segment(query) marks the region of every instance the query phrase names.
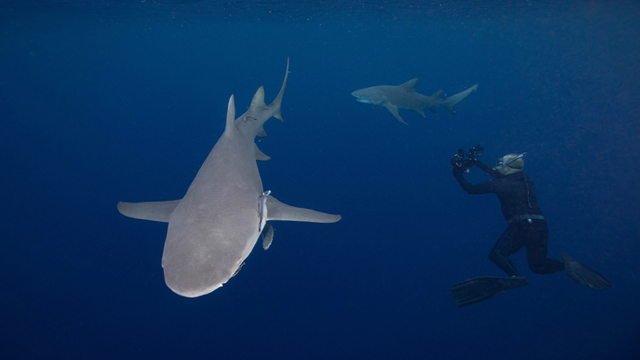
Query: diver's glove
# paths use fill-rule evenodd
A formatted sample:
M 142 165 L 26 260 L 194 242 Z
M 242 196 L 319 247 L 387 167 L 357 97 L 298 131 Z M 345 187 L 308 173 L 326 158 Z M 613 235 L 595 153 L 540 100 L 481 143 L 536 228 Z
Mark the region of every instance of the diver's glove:
M 467 153 L 467 159 L 464 159 L 465 152 L 464 149 L 458 149 L 457 152 L 452 159 L 451 163 L 455 170 L 459 170 L 463 172 L 468 170 L 474 166 L 478 160 L 477 159 L 482 153 L 484 149 L 480 144 L 476 146 L 471 148 Z

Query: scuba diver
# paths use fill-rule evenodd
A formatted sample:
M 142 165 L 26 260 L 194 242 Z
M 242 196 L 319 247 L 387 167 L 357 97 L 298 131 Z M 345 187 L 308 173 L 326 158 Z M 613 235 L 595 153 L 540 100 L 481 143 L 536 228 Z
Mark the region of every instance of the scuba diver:
M 489 259 L 510 277 L 493 277 L 487 276 L 472 278 L 452 286 L 452 298 L 459 308 L 487 300 L 508 290 L 528 285 L 529 281 L 520 274 L 509 257 L 525 246 L 529 268 L 536 274 L 550 274 L 565 270 L 568 276 L 577 282 L 595 289 L 602 289 L 612 286 L 610 282 L 594 270 L 582 264 L 568 254 L 562 254 L 562 261 L 547 258 L 548 227 L 541 210 L 536 200 L 532 179 L 523 172 L 525 154 L 508 154 L 499 159 L 494 169 L 476 159 L 482 154 L 483 147 L 479 145 L 467 151 L 467 159 L 464 159 L 464 150 L 460 148 L 451 161 L 454 176 L 466 192 L 473 195 L 495 193 L 500 200 L 503 214 L 509 225 L 496 242 L 489 255 Z M 479 184 L 472 184 L 462 176 L 474 166 L 484 171 L 495 179 Z

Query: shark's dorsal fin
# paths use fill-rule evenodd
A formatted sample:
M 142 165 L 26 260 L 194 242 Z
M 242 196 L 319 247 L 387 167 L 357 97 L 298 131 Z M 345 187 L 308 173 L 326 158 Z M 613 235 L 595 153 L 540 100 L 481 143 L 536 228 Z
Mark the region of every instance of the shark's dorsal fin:
M 408 91 L 414 91 L 414 89 L 418 80 L 418 78 L 414 78 L 414 79 L 408 81 L 400 85 L 400 86 Z
M 254 142 L 255 150 L 255 154 L 256 160 L 265 161 L 270 160 L 271 158 L 260 151 L 256 144 Z
M 226 136 L 230 136 L 232 132 L 235 127 L 234 125 L 235 115 L 235 108 L 234 97 L 235 96 L 231 95 L 228 105 L 228 109 L 227 113 L 225 129 L 224 134 Z
M 335 215 L 323 213 L 308 209 L 295 207 L 287 205 L 279 201 L 272 196 L 267 197 L 267 208 L 269 209 L 268 213 L 267 220 L 297 221 L 302 222 L 327 223 L 331 223 L 339 221 L 342 217 L 339 215 Z
M 261 86 L 256 92 L 251 102 L 250 109 L 251 113 L 251 109 L 255 109 L 262 110 L 266 108 L 266 105 L 264 101 L 264 88 Z

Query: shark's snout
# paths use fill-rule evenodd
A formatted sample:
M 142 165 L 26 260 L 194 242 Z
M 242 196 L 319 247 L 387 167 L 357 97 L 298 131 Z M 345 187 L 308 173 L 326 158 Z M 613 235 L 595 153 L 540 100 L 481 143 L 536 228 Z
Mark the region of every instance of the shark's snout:
M 371 103 L 371 101 L 362 94 L 363 93 L 359 90 L 351 93 L 351 95 L 355 97 L 358 102 L 365 103 Z

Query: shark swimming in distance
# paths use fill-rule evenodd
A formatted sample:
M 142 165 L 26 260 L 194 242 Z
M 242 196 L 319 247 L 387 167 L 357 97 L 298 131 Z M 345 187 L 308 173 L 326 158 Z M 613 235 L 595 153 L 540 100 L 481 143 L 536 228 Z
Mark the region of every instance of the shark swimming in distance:
M 134 203 L 119 202 L 117 208 L 124 215 L 132 218 L 169 223 L 162 259 L 166 285 L 177 294 L 187 297 L 197 297 L 210 293 L 223 285 L 240 270 L 264 229 L 268 227 L 264 249 L 268 248 L 273 238 L 273 228 L 267 221 L 295 221 L 325 223 L 337 222 L 342 217 L 284 204 L 271 195 L 271 190 L 264 191 L 256 161 L 270 159 L 258 149 L 253 138 L 266 136 L 263 125 L 271 116 L 283 122 L 281 115 L 281 104 L 289 72 L 289 61 L 287 58 L 287 70 L 281 90 L 274 101 L 268 107 L 264 101 L 264 90 L 261 86 L 255 94 L 248 110 L 239 117 L 235 117 L 234 95 L 229 100 L 224 133 L 218 140 L 182 199 L 173 201 Z
M 423 109 L 428 108 L 431 112 L 435 113 L 437 107 L 441 105 L 448 109 L 451 113 L 455 113 L 454 106 L 478 88 L 478 83 L 468 89 L 445 99 L 439 99 L 444 90 L 439 90 L 431 96 L 426 96 L 415 92 L 415 85 L 419 79 L 415 78 L 404 83 L 398 86 L 391 86 L 385 85 L 366 88 L 352 92 L 352 94 L 359 102 L 376 106 L 384 106 L 403 124 L 408 125 L 398 113 L 398 109 L 405 109 L 415 111 L 426 117 Z

